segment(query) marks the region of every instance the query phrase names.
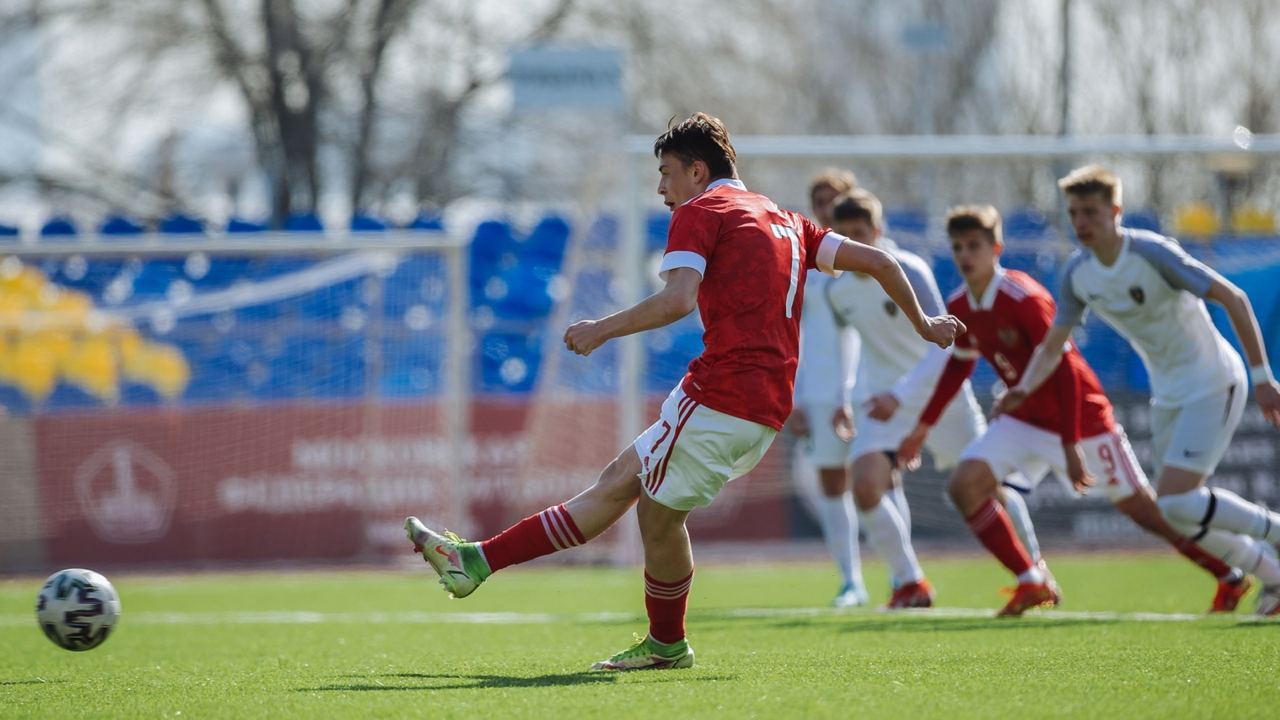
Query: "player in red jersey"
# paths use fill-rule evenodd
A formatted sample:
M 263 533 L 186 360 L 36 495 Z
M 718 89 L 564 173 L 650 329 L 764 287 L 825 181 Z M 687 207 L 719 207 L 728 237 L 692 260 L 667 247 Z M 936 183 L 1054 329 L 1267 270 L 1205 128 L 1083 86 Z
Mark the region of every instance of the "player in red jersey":
M 978 538 L 1018 579 L 1018 587 L 1000 615 L 1019 615 L 1033 607 L 1058 604 L 1061 595 L 1044 565 L 1032 561 L 997 499 L 998 479 L 1018 470 L 1029 486 L 1013 489 L 1028 492 L 1051 470 L 1068 481 L 1077 493 L 1094 486 L 1096 477 L 1105 479 L 1099 489 L 1126 515 L 1144 529 L 1170 542 L 1183 554 L 1221 580 L 1235 580 L 1243 590 L 1248 587 L 1243 575 L 1178 534 L 1162 517 L 1146 477 L 1136 459 L 1094 372 L 1071 344 L 1051 378 L 1013 410 L 996 418 L 985 434 L 966 449 L 950 483 L 950 496 Z M 899 449 L 899 463 L 916 463 L 929 430 L 973 370 L 979 354 L 990 363 L 1009 387 L 1017 384 L 1034 350 L 1051 327 L 1057 308 L 1049 292 L 1028 275 L 998 266 L 1002 243 L 999 213 L 992 206 L 964 206 L 952 209 L 946 222 L 954 259 L 966 283 L 948 298 L 948 308 L 968 329 L 959 339 L 919 423 Z
M 926 317 L 897 261 L 883 251 L 849 241 L 747 189 L 736 175 L 736 154 L 721 121 L 699 113 L 667 130 L 654 144 L 661 178 L 657 190 L 673 213 L 666 252 L 661 267 L 665 288 L 634 306 L 604 318 L 574 323 L 563 336 L 568 349 L 586 356 L 609 340 L 670 324 L 698 307 L 704 326 L 704 350 L 663 405 L 659 419 L 607 466 L 595 484 L 570 500 L 526 518 L 488 541 L 470 544 L 450 534 L 436 534 L 415 518 L 405 520 L 408 537 L 440 576 L 441 584 L 455 597 L 467 596 L 494 571 L 589 541 L 610 527 L 636 502 L 645 562 L 645 603 L 650 623 L 648 637 L 592 667 L 605 670 L 657 669 L 692 666 L 694 657 L 685 637 L 684 619 L 694 566 L 685 521 L 691 509 L 709 504 L 725 483 L 750 471 L 764 454 L 791 411 L 805 271 L 814 267 L 835 274 L 848 269 L 874 275 L 923 338 L 946 348 L 964 328 L 952 316 Z

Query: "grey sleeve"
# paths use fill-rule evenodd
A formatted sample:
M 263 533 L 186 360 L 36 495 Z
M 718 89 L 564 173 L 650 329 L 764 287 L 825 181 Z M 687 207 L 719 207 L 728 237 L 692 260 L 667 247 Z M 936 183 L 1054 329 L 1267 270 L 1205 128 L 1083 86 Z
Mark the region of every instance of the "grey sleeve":
M 1171 239 L 1156 236 L 1146 237 L 1136 235 L 1131 237 L 1130 249 L 1152 265 L 1163 278 L 1174 288 L 1184 290 L 1201 299 L 1206 296 L 1216 277 L 1215 272 L 1188 254 L 1181 246 Z
M 1053 325 L 1073 327 L 1079 325 L 1083 322 L 1086 309 L 1086 304 L 1075 293 L 1073 287 L 1073 275 L 1075 270 L 1087 257 L 1083 251 L 1078 251 L 1068 259 L 1064 269 L 1057 305 L 1057 312 Z
M 924 313 L 930 316 L 937 316 L 945 313 L 945 307 L 931 270 L 922 259 L 914 256 L 905 256 L 899 255 L 898 260 L 909 283 L 913 290 Z

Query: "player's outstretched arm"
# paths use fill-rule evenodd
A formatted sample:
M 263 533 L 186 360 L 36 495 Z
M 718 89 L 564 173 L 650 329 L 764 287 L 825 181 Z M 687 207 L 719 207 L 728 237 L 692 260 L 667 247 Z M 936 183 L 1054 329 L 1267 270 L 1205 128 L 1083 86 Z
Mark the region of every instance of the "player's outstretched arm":
M 846 240 L 838 247 L 833 265 L 835 269 L 864 273 L 876 279 L 888 295 L 902 310 L 922 338 L 943 348 L 949 347 L 965 330 L 963 323 L 953 316 L 947 315 L 932 317 L 925 314 L 915 293 L 897 260 L 879 248 Z
M 1060 324 L 1051 326 L 1042 342 L 1037 346 L 1019 383 L 1005 392 L 997 399 L 994 409 L 996 415 L 1013 411 L 1033 392 L 1051 376 L 1062 360 L 1066 344 L 1070 338 L 1072 326 Z
M 1261 332 L 1248 295 L 1231 282 L 1214 273 L 1215 277 L 1205 297 L 1222 306 L 1226 311 L 1250 366 L 1251 379 L 1254 386 L 1256 400 L 1266 420 L 1280 429 L 1280 387 L 1272 376 Z
M 668 325 L 689 314 L 696 306 L 698 289 L 703 276 L 693 268 L 681 267 L 668 270 L 666 287 L 631 307 L 601 319 L 580 321 L 570 326 L 563 335 L 567 349 L 585 357 L 608 340 Z

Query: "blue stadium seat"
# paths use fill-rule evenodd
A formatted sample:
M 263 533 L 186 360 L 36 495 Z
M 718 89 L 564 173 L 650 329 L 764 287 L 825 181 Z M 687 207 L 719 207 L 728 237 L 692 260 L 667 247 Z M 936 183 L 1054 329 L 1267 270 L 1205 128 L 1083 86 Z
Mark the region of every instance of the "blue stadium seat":
M 74 236 L 78 234 L 75 224 L 70 218 L 63 216 L 59 216 L 50 219 L 41 227 L 40 234 L 41 237 L 61 237 Z
M 601 215 L 594 220 L 588 230 L 584 239 L 583 248 L 597 250 L 611 250 L 617 247 L 620 239 L 620 224 L 617 218 L 610 215 Z
M 490 280 L 498 275 L 504 268 L 515 264 L 514 248 L 515 244 L 510 227 L 506 222 L 498 220 L 489 220 L 479 224 L 475 231 L 470 249 L 470 262 L 469 275 L 471 303 L 473 307 L 486 301 L 486 286 L 490 285 Z
M 2 407 L 11 414 L 18 415 L 24 415 L 29 414 L 32 410 L 32 405 L 29 399 L 21 391 L 14 387 L 9 385 L 0 384 L 0 407 Z
M 430 231 L 441 231 L 445 229 L 443 218 L 440 214 L 433 212 L 421 211 L 407 227 L 407 229 Z
M 388 226 L 383 220 L 368 214 L 354 213 L 351 218 L 349 225 L 349 229 L 354 232 L 378 232 L 385 231 Z
M 674 325 L 648 334 L 645 341 L 648 365 L 645 380 L 645 389 L 649 392 L 661 393 L 670 391 L 687 371 L 688 365 L 703 350 L 702 331 L 697 322 L 691 318 L 685 318 Z
M 521 263 L 530 262 L 544 267 L 559 268 L 564 257 L 570 236 L 570 225 L 564 218 L 549 214 L 537 224 L 530 234 L 517 248 L 517 253 Z
M 291 232 L 322 232 L 324 228 L 320 219 L 315 213 L 307 212 L 291 214 L 285 221 L 284 230 Z
M 108 217 L 99 228 L 99 234 L 104 236 L 113 237 L 130 237 L 140 235 L 145 232 L 145 228 L 138 222 L 128 217 L 121 215 Z
M 669 210 L 651 212 L 646 221 L 646 247 L 650 252 L 662 250 L 667 246 L 668 233 L 671 216 Z
M 0 224 L 0 242 L 18 241 L 20 237 L 20 231 L 17 227 L 4 224 Z
M 1003 233 L 1005 238 L 1014 240 L 1027 239 L 1041 239 L 1048 233 L 1049 227 L 1048 220 L 1040 211 L 1030 208 L 1019 208 L 1006 215 L 1003 222 Z
M 265 224 L 232 217 L 229 221 L 225 229 L 227 233 L 235 234 L 264 232 L 268 229 Z
M 539 336 L 535 333 L 519 333 L 498 331 L 485 334 L 481 339 L 480 350 L 476 359 L 479 366 L 475 376 L 476 391 L 490 393 L 528 393 L 535 385 L 541 359 Z
M 506 293 L 502 297 L 494 299 L 493 305 L 498 317 L 502 319 L 518 319 L 541 318 L 549 314 L 555 303 L 548 293 L 548 278 L 536 268 L 528 264 L 519 264 L 503 273 L 501 279 L 506 287 Z
M 885 234 L 892 238 L 901 237 L 907 239 L 923 237 L 927 233 L 928 223 L 925 213 L 919 210 L 904 208 L 885 210 L 884 215 Z
M 1125 227 L 1150 230 L 1157 233 L 1162 232 L 1158 214 L 1154 211 L 1149 209 L 1133 210 L 1126 209 L 1123 216 L 1122 223 Z
M 180 213 L 176 213 L 160 221 L 158 228 L 160 233 L 177 235 L 190 234 L 204 234 L 205 228 L 203 221 L 195 217 Z
M 96 397 L 76 385 L 59 381 L 45 403 L 45 407 L 52 409 L 66 410 L 102 407 L 103 403 Z
M 159 405 L 164 400 L 157 391 L 149 386 L 125 381 L 121 386 L 121 404 L 129 406 L 142 407 Z
M 443 388 L 444 355 L 446 341 L 441 335 L 430 333 L 398 333 L 382 338 L 383 372 L 380 381 L 380 393 L 386 397 L 419 397 L 439 393 Z
M 135 276 L 133 286 L 135 299 L 152 299 L 164 296 L 173 281 L 184 277 L 181 260 L 156 259 L 145 262 L 139 273 Z

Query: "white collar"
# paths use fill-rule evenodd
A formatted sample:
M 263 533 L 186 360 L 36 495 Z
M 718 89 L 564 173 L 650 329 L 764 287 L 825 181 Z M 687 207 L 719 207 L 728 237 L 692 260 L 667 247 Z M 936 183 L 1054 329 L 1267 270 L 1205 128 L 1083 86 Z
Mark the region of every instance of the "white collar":
M 734 178 L 720 178 L 710 183 L 704 191 L 704 192 L 709 191 L 717 187 L 724 185 L 728 185 L 742 191 L 746 191 L 746 186 L 740 179 Z
M 999 286 L 1006 272 L 997 262 L 994 274 L 980 301 L 974 297 L 971 290 L 966 289 L 966 294 L 969 301 L 970 308 L 975 311 L 980 310 L 988 311 L 992 309 Z

